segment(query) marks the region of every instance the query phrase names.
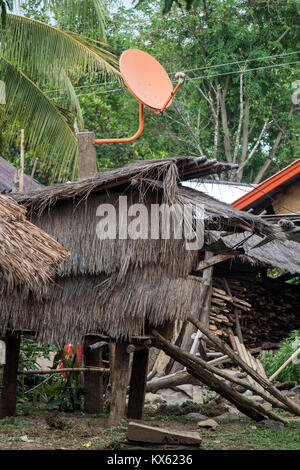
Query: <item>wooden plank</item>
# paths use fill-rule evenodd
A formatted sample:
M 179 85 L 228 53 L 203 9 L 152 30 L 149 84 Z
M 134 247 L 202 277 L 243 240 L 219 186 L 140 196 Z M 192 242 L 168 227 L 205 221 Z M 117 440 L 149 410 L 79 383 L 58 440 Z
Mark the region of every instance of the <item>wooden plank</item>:
M 16 412 L 17 388 L 17 375 L 19 358 L 20 346 L 20 340 L 21 336 L 20 333 L 13 332 L 7 332 L 5 337 L 6 349 L 6 362 L 3 367 L 2 391 L 1 395 L 0 404 L 0 418 L 3 418 L 7 416 L 14 416 Z
M 146 385 L 148 368 L 149 350 L 148 348 L 145 348 L 141 350 L 136 350 L 133 354 L 132 368 L 130 384 L 129 400 L 128 405 L 128 412 L 127 417 L 133 419 L 143 419 L 144 415 L 144 406 Z
M 146 425 L 139 423 L 134 422 L 130 422 L 128 427 L 127 436 L 128 440 L 136 442 L 141 442 L 154 444 L 187 445 L 200 446 L 201 442 L 200 433 L 198 432 L 190 432 L 164 429 Z
M 214 265 L 232 258 L 232 257 L 236 256 L 236 254 L 232 255 L 234 254 L 227 255 L 225 254 L 222 254 L 214 256 L 210 259 L 204 260 L 199 263 L 196 268 L 196 271 L 201 270 L 207 269 L 208 268 L 214 266 Z
M 129 364 L 129 360 L 130 356 L 127 350 L 128 343 L 115 343 L 115 359 L 113 377 L 114 375 L 112 386 L 110 408 L 110 412 L 108 422 L 109 426 L 118 426 L 121 422 L 124 417 L 125 413 L 126 395 L 128 384 Z

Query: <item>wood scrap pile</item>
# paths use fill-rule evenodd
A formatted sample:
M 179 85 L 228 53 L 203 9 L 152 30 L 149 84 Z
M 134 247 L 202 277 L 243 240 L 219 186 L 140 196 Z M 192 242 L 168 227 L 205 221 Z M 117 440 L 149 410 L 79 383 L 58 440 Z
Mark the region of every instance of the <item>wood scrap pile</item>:
M 300 318 L 299 314 L 300 298 L 300 291 L 299 286 L 280 282 L 272 279 L 268 280 L 256 278 L 254 282 L 233 280 L 227 280 L 229 291 L 226 286 L 226 282 L 221 278 L 214 278 L 213 283 L 209 329 L 229 343 L 229 335 L 228 328 L 235 330 L 236 326 L 236 315 L 238 315 L 245 343 L 249 349 L 263 346 L 264 343 L 277 343 L 289 334 L 291 330 L 300 328 Z
M 173 344 L 155 330 L 152 333 L 156 339 L 156 346 L 164 351 L 164 352 L 186 368 L 186 372 L 235 405 L 238 410 L 255 420 L 260 421 L 266 418 L 266 417 L 276 421 L 280 421 L 286 424 L 288 420 L 269 409 L 256 402 L 250 400 L 245 396 L 234 389 L 233 385 L 238 385 L 245 389 L 249 389 L 257 395 L 261 397 L 273 407 L 277 409 L 281 409 L 293 414 L 300 416 L 300 407 L 275 387 L 272 384 L 260 370 L 260 364 L 250 355 L 246 349 L 241 348 L 239 343 L 239 354 L 236 354 L 227 344 L 206 328 L 201 323 L 196 317 L 191 316 L 187 318 L 215 347 L 221 353 L 228 356 L 233 362 L 237 366 L 246 374 L 246 378 L 230 374 L 225 370 L 210 364 L 200 357 L 183 350 L 179 347 Z M 234 339 L 238 342 L 238 338 Z

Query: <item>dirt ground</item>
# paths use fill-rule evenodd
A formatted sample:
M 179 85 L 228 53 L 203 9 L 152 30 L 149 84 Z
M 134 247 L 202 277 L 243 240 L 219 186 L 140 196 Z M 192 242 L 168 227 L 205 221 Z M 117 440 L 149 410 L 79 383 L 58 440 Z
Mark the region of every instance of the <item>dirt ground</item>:
M 143 448 L 127 441 L 126 434 L 128 422 L 124 419 L 121 426 L 114 428 L 107 428 L 107 415 L 90 415 L 69 413 L 41 412 L 0 420 L 0 450 L 103 450 L 140 449 Z M 300 419 L 289 423 L 281 432 L 276 432 L 242 416 L 239 420 L 219 425 L 215 431 L 209 430 L 200 430 L 196 422 L 187 421 L 183 416 L 160 416 L 151 417 L 146 415 L 144 423 L 172 430 L 198 431 L 202 437 L 201 449 L 212 450 L 263 449 L 300 450 Z M 147 447 L 147 449 L 157 449 L 157 447 Z

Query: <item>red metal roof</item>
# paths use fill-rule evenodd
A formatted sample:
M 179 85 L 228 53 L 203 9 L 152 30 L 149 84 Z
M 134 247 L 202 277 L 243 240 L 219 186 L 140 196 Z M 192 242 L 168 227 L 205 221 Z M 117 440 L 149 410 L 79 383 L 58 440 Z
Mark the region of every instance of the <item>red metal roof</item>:
M 250 208 L 253 204 L 257 202 L 261 199 L 266 195 L 271 193 L 271 191 L 273 195 L 279 187 L 284 184 L 288 183 L 289 180 L 293 179 L 298 176 L 300 179 L 300 159 L 297 159 L 292 163 L 285 168 L 261 183 L 254 189 L 240 198 L 235 201 L 232 205 L 237 209 L 241 210 Z

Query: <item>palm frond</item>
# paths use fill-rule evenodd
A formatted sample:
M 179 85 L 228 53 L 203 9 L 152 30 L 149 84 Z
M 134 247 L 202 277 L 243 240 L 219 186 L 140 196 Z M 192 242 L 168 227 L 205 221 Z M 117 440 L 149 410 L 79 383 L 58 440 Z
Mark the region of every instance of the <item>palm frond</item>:
M 60 30 L 54 26 L 39 21 L 13 14 L 8 14 L 7 17 L 5 32 L 1 31 L 0 36 L 2 56 L 12 63 L 16 64 L 18 68 L 31 77 L 42 76 L 47 76 L 55 80 L 56 76 L 56 70 L 63 65 L 66 70 L 85 70 L 99 73 L 103 76 L 110 75 L 119 76 L 117 60 L 113 53 L 109 51 L 106 44 L 92 40 L 73 32 Z
M 79 129 L 82 129 L 84 125 L 82 113 L 78 97 L 76 93 L 73 85 L 64 68 L 58 70 L 57 75 L 59 77 L 59 81 L 58 85 L 61 90 L 63 90 L 63 96 L 66 98 L 67 102 L 68 109 L 75 114 L 76 119 L 77 123 Z
M 65 177 L 66 172 L 76 168 L 77 144 L 75 135 L 70 117 L 64 110 L 58 107 L 48 98 L 44 92 L 13 64 L 8 61 L 4 58 L 0 56 L 0 66 L 1 76 L 6 85 L 6 111 L 13 121 L 21 126 L 25 129 L 25 140 L 27 145 L 39 154 L 40 169 L 49 172 L 51 181 L 63 181 Z
M 40 4 L 48 10 L 50 14 L 56 17 L 58 27 L 62 29 L 71 29 L 69 26 L 76 25 L 76 30 L 80 29 L 80 34 L 87 35 L 95 33 L 97 37 L 101 37 L 104 41 L 106 37 L 105 29 L 106 23 L 105 19 L 107 14 L 106 1 L 102 0 L 41 0 Z M 15 7 L 22 8 L 24 4 L 28 5 L 28 0 L 10 0 L 10 11 Z

